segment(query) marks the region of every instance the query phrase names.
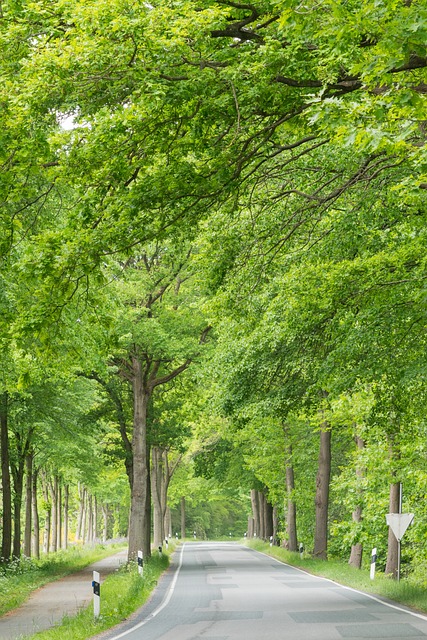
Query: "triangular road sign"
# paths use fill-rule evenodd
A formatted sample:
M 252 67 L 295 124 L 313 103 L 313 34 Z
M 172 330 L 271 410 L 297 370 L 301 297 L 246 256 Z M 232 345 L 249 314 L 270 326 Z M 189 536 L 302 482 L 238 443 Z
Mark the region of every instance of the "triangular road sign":
M 402 538 L 408 527 L 411 523 L 413 521 L 414 515 L 413 513 L 399 514 L 394 513 L 392 514 L 387 514 L 386 517 L 387 524 L 390 526 L 397 540 L 400 541 Z

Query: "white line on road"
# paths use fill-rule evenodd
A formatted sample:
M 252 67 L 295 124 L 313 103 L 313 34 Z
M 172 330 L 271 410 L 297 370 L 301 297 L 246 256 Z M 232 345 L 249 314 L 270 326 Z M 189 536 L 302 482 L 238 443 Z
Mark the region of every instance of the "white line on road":
M 131 628 L 110 639 L 112 640 L 117 640 L 124 637 L 145 625 L 149 621 L 158 615 L 169 603 L 174 591 L 180 570 L 182 566 L 183 560 L 183 555 L 185 544 L 184 542 L 181 549 L 179 565 L 175 574 L 173 580 L 166 597 L 163 601 L 160 606 L 156 609 L 146 618 L 142 621 Z
M 312 574 L 305 570 L 286 563 L 260 551 L 255 551 L 283 565 L 288 566 L 309 576 L 321 580 L 325 580 L 334 584 L 335 585 L 358 594 L 362 595 L 388 607 L 421 619 L 425 621 L 427 620 L 427 616 L 399 606 L 389 603 L 382 599 L 368 593 L 341 584 L 331 579 Z

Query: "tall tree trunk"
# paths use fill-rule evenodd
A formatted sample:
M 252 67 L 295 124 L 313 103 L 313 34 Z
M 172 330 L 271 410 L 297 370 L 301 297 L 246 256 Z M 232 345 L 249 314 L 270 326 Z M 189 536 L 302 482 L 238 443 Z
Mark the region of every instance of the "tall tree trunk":
M 50 489 L 52 509 L 51 511 L 52 515 L 52 530 L 51 543 L 52 551 L 56 552 L 58 548 L 57 541 L 58 543 L 58 480 L 57 476 L 54 476 L 53 482 L 49 483 L 50 485 Z
M 260 535 L 261 524 L 260 523 L 260 510 L 258 490 L 252 489 L 251 492 L 251 500 L 252 510 L 254 522 L 254 526 L 253 537 L 259 537 Z
M 265 516 L 264 519 L 264 531 L 265 539 L 268 540 L 273 539 L 274 535 L 273 514 L 273 505 L 269 502 L 268 498 L 265 498 L 264 511 Z
M 388 547 L 385 573 L 391 575 L 393 579 L 397 579 L 398 565 L 398 542 L 390 526 L 389 528 L 388 537 Z M 389 513 L 399 513 L 400 493 L 400 482 L 395 482 L 390 485 L 389 496 Z
M 11 556 L 12 546 L 12 501 L 9 454 L 8 419 L 8 396 L 7 392 L 3 392 L 0 396 L 0 442 L 1 464 L 2 492 L 2 542 L 1 555 L 5 560 L 9 560 Z
M 360 482 L 364 474 L 364 472 L 360 464 L 358 462 L 356 466 L 357 492 L 358 501 L 352 514 L 353 522 L 357 525 L 362 522 L 362 490 L 360 486 Z M 349 564 L 354 567 L 360 569 L 362 564 L 363 548 L 363 542 L 357 541 L 352 544 L 350 556 L 349 560 Z M 364 440 L 357 435 L 355 437 L 358 453 L 364 448 L 365 444 Z
M 292 460 L 293 453 L 292 448 L 292 444 L 290 443 L 289 428 L 285 424 L 283 428 L 285 441 L 285 469 L 287 505 L 286 506 L 286 526 L 288 550 L 292 552 L 297 552 L 298 550 L 296 516 L 296 504 L 294 496 L 295 487 L 294 470 Z
M 43 543 L 43 549 L 46 554 L 49 554 L 50 550 L 51 519 L 51 514 L 52 508 L 48 485 L 48 481 L 45 472 L 42 479 L 42 488 L 45 505 L 46 514 L 45 517 L 45 523 Z
M 156 548 L 162 545 L 164 540 L 164 522 L 163 501 L 164 485 L 166 481 L 166 471 L 164 467 L 164 451 L 159 447 L 152 447 L 152 454 L 151 483 L 153 506 L 154 543 Z
M 21 517 L 24 474 L 24 461 L 19 459 L 18 461 L 18 465 L 12 468 L 14 491 L 13 503 L 14 507 L 14 514 L 13 551 L 13 556 L 18 559 L 21 555 Z
M 87 532 L 88 530 L 87 540 L 89 544 L 92 544 L 94 540 L 93 533 L 93 497 L 90 493 L 89 495 L 88 502 L 88 525 Z
M 79 482 L 78 484 L 79 506 L 78 518 L 77 522 L 76 535 L 76 540 L 78 541 L 82 540 L 84 534 L 83 527 L 83 521 L 85 506 L 85 499 L 86 493 L 84 488 Z
M 172 537 L 172 529 L 171 512 L 169 507 L 167 505 L 166 509 L 164 523 L 164 527 L 165 535 L 168 539 Z
M 248 526 L 247 537 L 250 539 L 254 538 L 254 532 L 255 534 L 254 528 L 255 530 L 255 524 L 254 519 L 252 516 L 248 516 Z
M 35 558 L 39 559 L 40 555 L 40 528 L 38 507 L 37 496 L 37 486 L 38 474 L 37 469 L 33 469 L 32 480 L 32 509 L 33 531 L 33 554 Z
M 184 539 L 186 536 L 186 515 L 185 502 L 185 498 L 183 495 L 181 498 L 180 504 L 181 510 L 180 508 L 181 518 L 181 539 Z
M 62 485 L 58 477 L 58 489 L 57 494 L 58 492 L 57 503 L 57 521 L 58 525 L 57 530 L 58 534 L 57 541 L 57 548 L 62 550 L 63 546 L 63 542 L 62 531 L 63 523 L 62 500 Z
M 108 538 L 108 505 L 104 504 L 102 505 L 103 523 L 103 531 L 102 540 L 105 544 Z
M 133 375 L 133 407 L 134 411 L 132 448 L 133 454 L 133 479 L 131 495 L 131 503 L 129 533 L 129 561 L 135 561 L 139 550 L 143 551 L 144 557 L 149 557 L 152 551 L 149 544 L 147 549 L 146 524 L 147 492 L 148 478 L 147 443 L 147 414 L 149 394 L 144 385 L 144 379 L 141 361 L 133 355 L 132 359 Z
M 32 453 L 28 453 L 26 457 L 26 480 L 25 503 L 25 519 L 24 542 L 24 555 L 27 557 L 31 557 L 32 521 L 32 499 L 33 477 L 32 479 L 33 471 L 33 457 Z
M 67 483 L 64 488 L 64 548 L 66 549 L 68 548 L 69 526 L 69 486 Z
M 331 466 L 331 431 L 328 424 L 324 423 L 321 428 L 320 435 L 320 445 L 316 483 L 316 497 L 315 501 L 316 511 L 315 535 L 314 544 L 314 556 L 321 559 L 327 559 L 328 521 L 329 493 Z

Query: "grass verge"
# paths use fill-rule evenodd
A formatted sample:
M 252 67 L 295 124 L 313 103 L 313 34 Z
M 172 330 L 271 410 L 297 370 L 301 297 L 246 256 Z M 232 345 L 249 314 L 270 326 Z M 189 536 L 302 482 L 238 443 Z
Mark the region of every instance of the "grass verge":
M 333 560 L 324 561 L 306 557 L 301 558 L 298 553 L 292 553 L 278 547 L 271 547 L 266 543 L 256 540 L 245 542 L 249 547 L 266 554 L 294 567 L 300 568 L 312 574 L 327 578 L 343 585 L 399 603 L 423 613 L 427 613 L 427 592 L 424 586 L 417 584 L 409 579 L 403 579 L 399 582 L 393 580 L 378 571 L 374 580 L 370 580 L 369 569 L 356 569 L 350 566 L 345 561 Z
M 86 640 L 122 622 L 132 613 L 144 604 L 155 587 L 160 576 L 169 565 L 169 553 L 163 553 L 161 557 L 156 552 L 144 565 L 143 577 L 139 575 L 136 564 L 130 568 L 125 566 L 119 571 L 112 574 L 106 578 L 101 587 L 101 614 L 98 620 L 94 620 L 92 604 L 72 617 L 64 617 L 62 624 L 45 631 L 42 631 L 30 636 L 26 636 L 25 640 L 33 639 L 38 640 Z
M 23 559 L 0 566 L 0 616 L 18 607 L 27 600 L 31 592 L 48 583 L 70 574 L 76 572 L 93 563 L 117 552 L 121 549 L 125 548 L 125 544 L 114 544 L 110 545 L 98 545 L 94 547 L 76 547 L 50 554 L 39 560 Z

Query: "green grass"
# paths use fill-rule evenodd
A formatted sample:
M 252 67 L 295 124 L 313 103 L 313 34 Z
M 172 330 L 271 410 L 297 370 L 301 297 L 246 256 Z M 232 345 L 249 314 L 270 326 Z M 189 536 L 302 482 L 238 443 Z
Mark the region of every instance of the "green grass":
M 419 584 L 409 579 L 403 579 L 399 582 L 390 578 L 379 572 L 376 572 L 375 579 L 371 580 L 369 574 L 369 569 L 355 569 L 342 560 L 333 560 L 323 561 L 307 557 L 300 558 L 300 554 L 289 552 L 282 548 L 275 547 L 261 541 L 250 540 L 246 543 L 249 547 L 296 567 L 300 568 L 312 574 L 324 577 L 346 586 L 387 599 L 394 601 L 421 612 L 427 613 L 427 591 L 424 585 Z
M 94 547 L 74 547 L 44 556 L 41 560 L 26 559 L 11 562 L 6 565 L 0 565 L 0 591 L 1 595 L 0 606 L 0 616 L 18 607 L 27 600 L 31 592 L 48 583 L 70 574 L 76 572 L 93 563 L 117 552 L 126 546 L 122 545 L 98 545 Z
M 143 576 L 139 575 L 135 564 L 130 570 L 127 566 L 106 578 L 101 587 L 101 614 L 98 620 L 94 620 L 92 604 L 74 617 L 64 617 L 62 624 L 47 630 L 25 637 L 40 640 L 85 640 L 114 626 L 124 620 L 137 609 L 144 604 L 155 587 L 160 576 L 169 565 L 169 555 L 164 553 L 160 556 L 155 552 L 152 558 L 145 563 Z

